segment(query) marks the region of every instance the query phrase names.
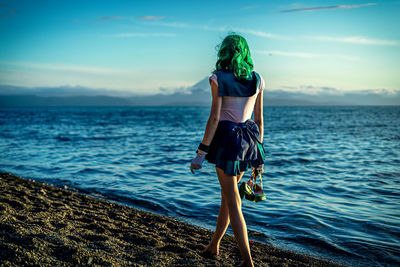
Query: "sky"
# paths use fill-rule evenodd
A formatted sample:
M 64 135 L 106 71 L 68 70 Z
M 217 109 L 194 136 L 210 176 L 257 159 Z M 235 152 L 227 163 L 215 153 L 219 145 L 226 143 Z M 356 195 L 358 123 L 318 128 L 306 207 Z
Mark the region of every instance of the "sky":
M 274 1 L 116 1 L 82 1 L 0 0 L 0 33 L 2 37 L 0 44 L 0 85 L 9 85 L 30 87 L 47 86 L 78 86 L 128 91 L 139 94 L 152 94 L 190 86 L 205 78 L 213 71 L 217 57 L 217 46 L 230 31 L 240 34 L 248 41 L 256 71 L 264 77 L 267 90 L 320 90 L 317 88 L 330 88 L 341 91 L 374 90 L 400 91 L 400 1 Z

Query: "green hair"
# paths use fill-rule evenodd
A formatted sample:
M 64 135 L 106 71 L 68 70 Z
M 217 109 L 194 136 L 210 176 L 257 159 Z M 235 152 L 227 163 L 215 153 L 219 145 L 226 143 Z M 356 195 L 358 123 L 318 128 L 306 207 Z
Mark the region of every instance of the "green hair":
M 221 44 L 217 46 L 218 52 L 218 59 L 216 63 L 215 71 L 222 70 L 226 70 L 233 71 L 233 73 L 238 80 L 251 80 L 252 76 L 251 74 L 253 70 L 254 66 L 251 57 L 249 48 L 247 42 L 244 37 L 241 36 L 234 33 L 229 33 L 224 39 Z

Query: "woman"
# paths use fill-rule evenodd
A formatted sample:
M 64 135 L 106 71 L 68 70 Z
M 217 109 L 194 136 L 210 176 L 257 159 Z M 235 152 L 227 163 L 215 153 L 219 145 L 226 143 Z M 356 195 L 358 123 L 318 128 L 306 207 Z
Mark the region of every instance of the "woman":
M 241 266 L 254 266 L 250 251 L 246 224 L 241 209 L 241 200 L 237 185 L 247 169 L 253 167 L 262 168 L 264 160 L 263 135 L 263 97 L 264 81 L 260 75 L 253 71 L 253 65 L 247 41 L 242 36 L 235 34 L 229 34 L 222 42 L 219 47 L 218 57 L 215 70 L 209 79 L 212 93 L 212 104 L 203 139 L 198 148 L 197 155 L 191 162 L 191 171 L 201 168 L 205 158 L 211 163 L 215 164 L 217 173 L 221 188 L 221 204 L 214 236 L 203 252 L 207 254 L 218 255 L 220 242 L 230 222 L 243 259 Z M 254 110 L 254 120 L 250 119 Z

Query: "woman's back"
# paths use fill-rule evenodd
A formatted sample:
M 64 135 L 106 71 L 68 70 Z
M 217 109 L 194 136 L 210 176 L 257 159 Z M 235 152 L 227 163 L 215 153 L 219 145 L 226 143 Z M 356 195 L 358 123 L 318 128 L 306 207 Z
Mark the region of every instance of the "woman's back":
M 265 85 L 264 80 L 261 76 L 259 76 L 260 80 L 257 84 L 257 87 L 254 94 L 250 96 L 246 96 L 249 94 L 241 94 L 244 96 L 239 96 L 227 88 L 223 91 L 224 92 L 220 91 L 220 95 L 222 95 L 222 102 L 220 114 L 220 120 L 227 120 L 232 121 L 237 123 L 241 122 L 245 122 L 246 120 L 250 119 L 254 109 L 255 102 L 260 91 L 264 89 Z M 210 83 L 213 82 L 219 86 L 217 74 L 210 75 Z M 242 87 L 242 90 L 249 90 L 251 95 L 251 83 L 246 87 Z M 229 87 L 230 84 L 223 84 Z

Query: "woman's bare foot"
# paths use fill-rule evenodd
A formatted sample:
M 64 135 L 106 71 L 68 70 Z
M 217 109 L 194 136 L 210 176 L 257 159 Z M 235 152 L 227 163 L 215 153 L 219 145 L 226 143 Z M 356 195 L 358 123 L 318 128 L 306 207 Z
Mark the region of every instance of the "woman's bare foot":
M 211 247 L 209 244 L 207 247 L 206 245 L 202 251 L 202 254 L 209 254 L 211 256 L 215 255 L 213 256 L 219 255 L 219 248 L 217 247 Z
M 239 266 L 240 267 L 255 266 L 253 264 L 247 265 L 246 264 L 244 260 L 243 259 Z

